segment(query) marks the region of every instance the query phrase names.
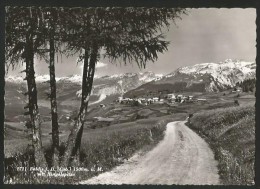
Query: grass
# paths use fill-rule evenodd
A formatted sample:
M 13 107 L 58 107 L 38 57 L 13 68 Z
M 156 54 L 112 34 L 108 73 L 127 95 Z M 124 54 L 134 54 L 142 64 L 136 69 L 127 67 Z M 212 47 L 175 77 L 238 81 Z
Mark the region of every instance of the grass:
M 72 184 L 91 177 L 100 173 L 111 170 L 114 167 L 122 163 L 136 152 L 141 149 L 153 147 L 163 138 L 166 124 L 171 121 L 184 119 L 187 115 L 185 114 L 179 114 L 175 116 L 166 116 L 155 118 L 139 120 L 132 122 L 116 124 L 110 126 L 97 129 L 90 129 L 86 128 L 83 135 L 79 160 L 72 163 L 72 167 L 84 167 L 92 171 L 85 171 L 75 172 L 75 177 L 37 177 L 36 175 L 22 172 L 17 172 L 14 167 L 25 165 L 28 165 L 28 156 L 26 153 L 22 156 L 15 156 L 11 158 L 7 158 L 5 162 L 6 169 L 5 176 L 5 183 L 23 183 L 38 184 L 36 183 L 61 184 Z M 50 156 L 50 147 L 46 146 L 47 157 Z
M 254 178 L 255 174 L 254 172 L 255 150 L 255 110 L 253 106 L 236 106 L 238 107 L 220 108 L 212 110 L 204 111 L 199 112 L 189 119 L 189 126 L 193 129 L 198 132 L 198 134 L 204 137 L 211 147 L 214 152 L 216 160 L 219 162 L 218 167 L 220 176 L 223 184 L 234 185 L 249 185 L 254 184 Z
M 63 178 L 51 177 L 37 177 L 33 174 L 12 172 L 11 166 L 28 166 L 28 161 L 27 146 L 30 142 L 26 137 L 22 123 L 19 123 L 23 116 L 16 116 L 22 114 L 23 110 L 23 104 L 19 101 L 8 101 L 5 111 L 6 115 L 5 150 L 5 164 L 6 166 L 5 183 L 8 183 L 12 178 L 12 183 L 51 183 L 55 184 L 60 183 L 71 184 L 81 180 L 87 179 L 102 172 L 107 171 L 123 162 L 137 151 L 151 148 L 155 145 L 162 139 L 166 123 L 169 121 L 180 120 L 184 120 L 188 114 L 194 114 L 192 120 L 192 128 L 199 132 L 201 135 L 206 136 L 212 148 L 214 149 L 216 158 L 220 161 L 219 166 L 221 176 L 227 184 L 236 184 L 241 182 L 236 180 L 243 180 L 241 183 L 251 183 L 253 176 L 246 177 L 245 175 L 253 175 L 252 168 L 253 164 L 243 162 L 252 161 L 254 150 L 254 139 L 247 136 L 254 136 L 254 134 L 243 135 L 253 124 L 253 116 L 249 113 L 251 107 L 242 108 L 234 107 L 234 98 L 238 100 L 241 106 L 253 104 L 255 100 L 248 100 L 243 93 L 238 99 L 232 94 L 227 93 L 224 97 L 218 93 L 202 94 L 198 93 L 198 98 L 206 98 L 207 102 L 197 102 L 168 105 L 153 104 L 149 106 L 134 106 L 115 104 L 109 104 L 113 99 L 106 98 L 106 107 L 101 108 L 96 105 L 91 107 L 88 113 L 81 146 L 80 161 L 74 162 L 73 166 L 86 167 L 92 171 L 87 171 L 76 172 L 76 176 Z M 40 106 L 41 115 L 46 118 L 42 124 L 42 140 L 47 156 L 45 157 L 50 157 L 51 125 L 48 106 L 49 102 L 45 99 L 42 105 L 46 104 L 46 106 Z M 65 104 L 59 104 L 59 116 L 66 116 L 75 110 L 77 105 L 75 99 L 65 100 L 71 95 L 68 88 L 68 96 L 63 96 Z M 64 119 L 60 124 L 61 135 L 60 139 L 61 143 L 66 141 L 71 127 L 73 123 Z M 110 124 L 92 121 L 93 117 L 101 117 L 105 119 L 114 119 L 108 123 Z M 239 148 L 247 149 L 250 151 L 242 150 Z M 238 137 L 241 141 L 237 142 Z M 14 106 L 15 103 L 20 106 Z M 241 132 L 238 132 L 238 127 Z M 249 95 L 250 99 L 253 97 Z

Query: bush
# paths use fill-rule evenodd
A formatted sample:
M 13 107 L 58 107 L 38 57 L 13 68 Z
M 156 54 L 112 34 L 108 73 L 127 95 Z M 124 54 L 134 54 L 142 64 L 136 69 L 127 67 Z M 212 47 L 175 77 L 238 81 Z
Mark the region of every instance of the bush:
M 234 100 L 234 104 L 238 106 L 239 106 L 239 104 L 238 100 Z
M 139 102 L 135 100 L 134 100 L 132 104 L 132 106 L 139 106 Z

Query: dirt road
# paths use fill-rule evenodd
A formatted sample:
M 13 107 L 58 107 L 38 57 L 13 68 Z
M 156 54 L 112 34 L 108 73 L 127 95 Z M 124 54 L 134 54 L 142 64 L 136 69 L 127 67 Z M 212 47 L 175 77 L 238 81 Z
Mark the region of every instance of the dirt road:
M 121 165 L 106 173 L 103 173 L 86 181 L 83 181 L 79 184 L 166 184 L 198 184 L 196 185 L 205 184 L 219 184 L 219 177 L 217 167 L 217 163 L 214 159 L 213 153 L 206 142 L 193 131 L 186 126 L 184 121 L 174 122 L 168 123 L 164 139 L 151 151 L 143 155 L 138 153 Z

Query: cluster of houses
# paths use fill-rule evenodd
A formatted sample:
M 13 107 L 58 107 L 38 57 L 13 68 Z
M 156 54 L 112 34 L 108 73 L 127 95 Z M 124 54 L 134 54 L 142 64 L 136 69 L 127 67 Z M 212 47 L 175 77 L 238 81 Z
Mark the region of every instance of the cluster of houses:
M 139 102 L 137 103 L 147 105 L 151 104 L 155 104 L 172 103 L 182 103 L 187 101 L 191 101 L 193 100 L 193 96 L 185 96 L 181 94 L 177 95 L 173 94 L 168 94 L 161 97 L 162 96 L 156 97 L 158 96 L 152 97 L 148 97 L 130 98 L 118 97 L 117 103 L 118 102 L 122 104 L 129 104 L 135 102 Z

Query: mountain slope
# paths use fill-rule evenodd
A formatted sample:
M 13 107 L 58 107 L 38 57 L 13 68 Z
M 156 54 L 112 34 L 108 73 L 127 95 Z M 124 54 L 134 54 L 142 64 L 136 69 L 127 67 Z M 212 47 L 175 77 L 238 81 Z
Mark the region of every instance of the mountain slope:
M 156 79 L 160 76 L 158 75 L 157 75 L 152 72 L 146 72 L 142 73 L 130 73 L 115 75 L 109 76 L 105 76 L 98 78 L 95 79 L 93 85 L 92 94 L 95 95 L 113 95 L 118 94 L 116 95 L 121 95 L 130 90 L 134 89 L 143 84 L 151 81 Z M 81 95 L 81 90 L 77 91 L 77 96 Z
M 146 72 L 142 73 L 129 73 L 109 76 L 99 77 L 95 77 L 92 90 L 92 95 L 90 99 L 91 103 L 99 101 L 97 100 L 108 98 L 108 103 L 110 103 L 113 98 L 109 98 L 113 96 L 116 97 L 143 84 L 151 81 L 157 78 L 158 76 L 152 72 Z M 73 103 L 69 103 L 78 106 L 77 102 L 81 96 L 81 84 L 82 78 L 79 74 L 66 77 L 56 77 L 57 85 L 57 102 L 65 105 L 69 104 L 63 101 L 73 101 Z M 6 92 L 8 95 L 8 91 L 12 91 L 12 96 L 6 96 L 8 102 L 9 100 L 11 103 L 14 97 L 21 98 L 26 102 L 26 98 L 17 91 L 19 91 L 22 93 L 26 92 L 26 81 L 20 76 L 9 76 L 5 78 L 6 84 Z M 39 100 L 47 100 L 46 93 L 49 93 L 49 75 L 36 75 L 35 79 L 37 83 L 38 95 Z
M 249 78 L 254 78 L 255 76 L 256 63 L 228 59 L 223 62 L 217 63 L 207 63 L 197 64 L 193 66 L 182 67 L 169 74 L 164 76 L 159 79 L 152 81 L 141 86 L 133 90 L 126 93 L 125 96 L 137 96 L 144 95 L 150 92 L 158 92 L 162 91 L 175 92 L 212 92 L 221 91 L 231 87 L 234 87 L 237 83 Z

